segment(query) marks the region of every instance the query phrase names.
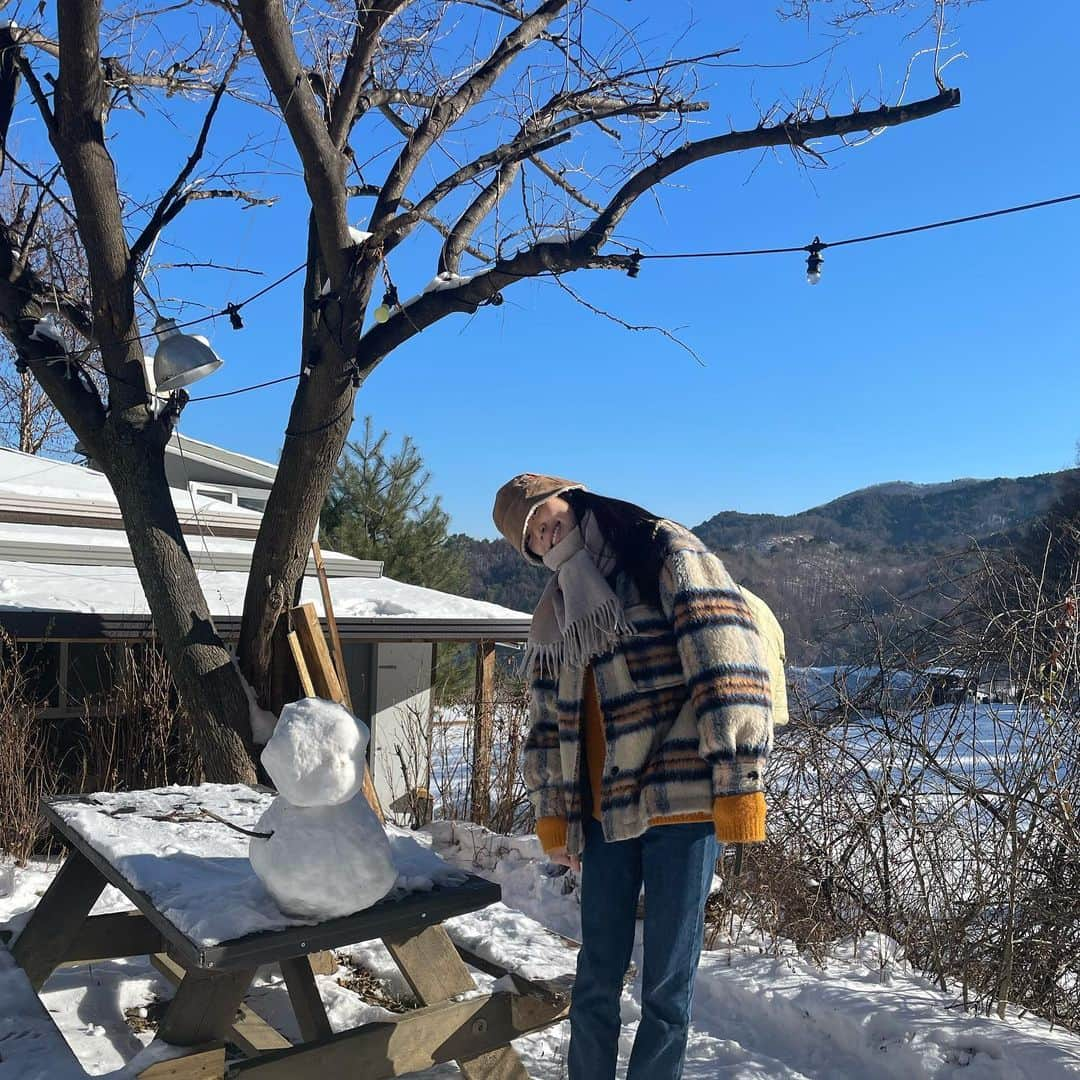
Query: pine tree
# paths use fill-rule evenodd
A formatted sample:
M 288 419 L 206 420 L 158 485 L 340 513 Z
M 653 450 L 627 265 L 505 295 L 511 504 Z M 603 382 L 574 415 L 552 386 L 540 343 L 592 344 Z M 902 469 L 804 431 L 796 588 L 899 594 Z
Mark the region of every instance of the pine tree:
M 412 584 L 448 591 L 461 591 L 468 581 L 463 559 L 446 545 L 449 515 L 443 510 L 440 497 L 429 493 L 430 473 L 426 470 L 419 449 L 409 436 L 404 436 L 396 452 L 388 447 L 389 432 L 376 435 L 370 416 L 365 418 L 362 441 L 349 441 L 335 469 L 321 518 L 322 534 L 328 547 L 361 558 L 382 560 L 386 576 Z

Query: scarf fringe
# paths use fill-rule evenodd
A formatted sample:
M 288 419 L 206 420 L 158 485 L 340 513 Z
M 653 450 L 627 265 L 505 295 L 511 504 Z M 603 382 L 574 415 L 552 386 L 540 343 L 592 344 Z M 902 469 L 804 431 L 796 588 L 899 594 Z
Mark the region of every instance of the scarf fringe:
M 522 673 L 529 673 L 538 662 L 540 676 L 547 674 L 555 675 L 563 665 L 583 669 L 591 659 L 607 651 L 620 636 L 634 634 L 634 627 L 625 617 L 622 605 L 613 595 L 609 600 L 583 618 L 567 625 L 558 641 L 545 643 L 531 641 L 527 644 L 521 666 Z

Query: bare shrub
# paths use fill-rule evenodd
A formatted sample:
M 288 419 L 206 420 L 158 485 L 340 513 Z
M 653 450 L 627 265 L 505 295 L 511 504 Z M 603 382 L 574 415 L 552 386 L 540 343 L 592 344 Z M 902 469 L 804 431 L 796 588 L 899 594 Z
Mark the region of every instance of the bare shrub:
M 1080 675 L 1077 608 L 1080 601 L 1080 565 L 1053 584 L 1009 553 L 979 554 L 957 563 L 939 587 L 953 601 L 950 615 L 915 634 L 898 619 L 878 634 L 874 663 L 833 673 L 808 694 L 795 693 L 792 724 L 780 733 L 770 770 L 769 840 L 748 850 L 745 870 L 714 919 L 745 912 L 771 932 L 815 953 L 828 943 L 875 931 L 898 941 L 908 959 L 967 1006 L 1004 1015 L 1010 1004 L 1080 1031 Z
M 192 727 L 181 714 L 164 653 L 155 642 L 126 644 L 111 652 L 107 662 L 111 672 L 108 691 L 85 704 L 81 733 L 71 766 L 77 791 L 99 791 L 132 790 L 169 785 L 199 783 L 203 776 Z
M 46 831 L 38 810 L 39 800 L 52 792 L 47 731 L 39 718 L 26 672 L 20 663 L 22 652 L 13 640 L 0 629 L 0 851 L 22 862 L 29 858 L 42 841 Z
M 87 792 L 103 790 L 130 790 L 201 781 L 202 772 L 191 726 L 180 714 L 163 652 L 153 642 L 102 647 L 103 685 L 108 688 L 84 702 L 82 718 L 74 722 L 42 715 L 43 704 L 36 700 L 26 650 L 0 630 L 0 849 L 22 861 L 44 848 L 48 831 L 37 809 L 41 799 L 56 792 Z

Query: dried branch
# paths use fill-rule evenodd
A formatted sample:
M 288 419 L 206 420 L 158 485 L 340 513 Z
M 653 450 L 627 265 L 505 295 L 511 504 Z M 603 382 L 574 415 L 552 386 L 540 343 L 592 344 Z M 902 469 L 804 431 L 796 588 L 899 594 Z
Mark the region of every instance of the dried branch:
M 528 160 L 546 176 L 550 181 L 563 190 L 573 199 L 586 208 L 598 213 L 602 211 L 601 204 L 590 198 L 567 180 L 562 170 L 557 170 L 538 155 L 530 156 Z
M 556 276 L 555 281 L 572 299 L 592 313 L 613 323 L 630 332 L 647 332 L 661 335 L 688 353 L 700 367 L 706 367 L 705 361 L 691 346 L 670 329 L 655 324 L 634 324 L 607 310 L 592 303 L 574 289 L 560 276 Z
M 789 120 L 778 125 L 724 135 L 686 144 L 636 173 L 622 186 L 581 235 L 563 242 L 540 241 L 509 259 L 500 259 L 491 270 L 476 275 L 460 286 L 432 291 L 394 313 L 387 322 L 369 329 L 361 339 L 358 360 L 360 375 L 365 375 L 389 352 L 428 326 L 454 312 L 472 312 L 518 280 L 543 274 L 563 274 L 578 269 L 607 267 L 637 272 L 637 261 L 633 255 L 600 255 L 598 249 L 609 239 L 614 228 L 641 194 L 692 163 L 725 153 L 757 147 L 783 145 L 801 146 L 811 140 L 847 134 L 853 131 L 898 125 L 941 112 L 959 104 L 959 91 L 952 90 L 910 105 L 803 121 Z
M 379 232 L 396 210 L 414 173 L 435 141 L 467 112 L 490 88 L 498 77 L 523 50 L 532 44 L 566 5 L 569 0 L 545 0 L 533 14 L 525 19 L 500 41 L 489 56 L 454 94 L 434 105 L 421 122 L 389 171 L 380 196 L 372 213 L 370 231 Z
M 177 216 L 190 199 L 185 199 L 180 193 L 205 152 L 206 145 L 212 124 L 239 58 L 237 54 L 215 91 L 192 152 L 176 177 L 159 202 L 147 225 L 132 245 L 130 255 L 132 267 L 137 271 L 145 256 L 164 227 Z
M 173 64 L 163 71 L 153 72 L 139 72 L 131 69 L 117 56 L 101 56 L 102 72 L 105 85 L 116 90 L 126 90 L 132 87 L 164 90 L 169 93 L 200 91 L 209 91 L 214 83 L 208 79 L 215 69 L 210 65 L 199 65 Z M 61 44 L 36 29 L 27 27 L 12 27 L 12 34 L 17 44 L 33 48 L 59 61 L 62 51 Z
M 343 149 L 353 125 L 364 108 L 371 108 L 370 96 L 362 93 L 383 30 L 390 19 L 408 4 L 411 0 L 380 0 L 376 4 L 357 5 L 362 11 L 356 26 L 351 49 L 347 58 L 338 90 L 331 103 L 331 137 L 338 149 Z

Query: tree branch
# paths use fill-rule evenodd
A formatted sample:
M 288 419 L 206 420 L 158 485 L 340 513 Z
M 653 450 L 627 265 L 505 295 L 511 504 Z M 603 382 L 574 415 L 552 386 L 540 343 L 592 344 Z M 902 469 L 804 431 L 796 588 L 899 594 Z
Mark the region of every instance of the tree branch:
M 736 132 L 688 143 L 632 176 L 620 189 L 588 228 L 581 242 L 592 251 L 596 251 L 610 236 L 615 227 L 639 196 L 673 174 L 698 161 L 728 153 L 749 149 L 785 145 L 800 148 L 812 140 L 842 136 L 858 131 L 868 131 L 895 126 L 931 116 L 960 105 L 960 92 L 954 89 L 946 89 L 932 98 L 900 106 L 884 106 L 869 112 L 858 112 L 803 121 L 790 119 L 771 127 L 764 126 L 748 131 Z
M 180 191 L 203 156 L 212 124 L 233 72 L 239 59 L 238 53 L 215 91 L 192 152 L 177 176 L 159 202 L 147 225 L 131 247 L 130 257 L 133 269 L 137 272 L 145 255 L 167 222 L 173 220 L 180 211 L 180 207 L 170 214 L 172 204 L 178 199 Z
M 560 274 L 587 268 L 603 268 L 630 271 L 636 267 L 636 258 L 631 255 L 591 255 L 581 251 L 577 243 L 541 242 L 509 259 L 499 259 L 491 269 L 474 276 L 458 285 L 425 293 L 395 311 L 386 323 L 374 325 L 361 336 L 357 357 L 358 373 L 362 379 L 387 355 L 400 345 L 439 320 L 452 313 L 473 313 L 483 304 L 490 302 L 507 287 L 521 280 L 549 274 Z
M 132 276 L 114 165 L 105 144 L 103 125 L 105 90 L 98 40 L 102 0 L 57 0 L 60 57 L 56 93 L 56 125 L 51 137 L 75 204 L 78 231 L 87 257 L 93 301 L 94 339 L 100 345 L 103 364 L 110 377 L 110 400 L 117 413 L 146 405 L 141 344 L 138 340 Z
M 942 112 L 959 104 L 959 91 L 947 90 L 930 99 L 908 105 L 801 122 L 791 121 L 772 127 L 762 127 L 689 143 L 638 172 L 626 182 L 580 237 L 563 242 L 540 242 L 509 259 L 499 259 L 492 268 L 456 286 L 428 292 L 394 312 L 388 322 L 371 327 L 360 339 L 357 361 L 359 378 L 364 378 L 393 349 L 452 312 L 473 313 L 511 284 L 523 279 L 590 268 L 638 269 L 635 255 L 600 255 L 597 248 L 610 237 L 612 230 L 642 193 L 693 162 L 739 150 L 786 144 L 798 146 L 810 140 L 901 124 Z
M 373 233 L 378 231 L 395 212 L 415 171 L 435 141 L 483 96 L 499 76 L 522 51 L 535 41 L 566 5 L 569 0 L 545 0 L 534 13 L 522 21 L 500 41 L 491 54 L 453 95 L 435 104 L 418 126 L 389 171 L 380 196 L 373 210 L 369 228 Z
M 528 160 L 552 182 L 566 192 L 572 198 L 583 206 L 597 213 L 601 212 L 602 206 L 566 180 L 563 172 L 554 168 L 538 155 L 531 155 Z
M 411 0 L 376 0 L 376 3 L 359 5 L 363 9 L 364 17 L 358 20 L 349 54 L 344 67 L 338 90 L 331 104 L 331 137 L 338 149 L 343 149 L 353 125 L 362 109 L 372 107 L 364 101 L 363 89 L 379 43 L 381 33 L 390 19 L 408 4 Z
M 163 89 L 170 93 L 189 92 L 193 90 L 209 90 L 210 85 L 206 79 L 213 69 L 209 66 L 193 67 L 182 64 L 174 64 L 162 72 L 135 72 L 125 65 L 117 56 L 106 56 L 101 58 L 104 81 L 107 86 L 120 90 L 136 86 L 151 89 Z M 32 47 L 56 59 L 61 57 L 61 45 L 34 28 L 24 27 L 12 27 L 12 35 L 17 44 Z M 194 77 L 189 79 L 181 78 L 180 73 Z
M 559 120 L 550 123 L 544 120 L 568 107 L 576 107 L 578 95 L 559 94 L 526 121 L 517 137 L 476 158 L 439 182 L 409 210 L 386 223 L 382 230 L 373 230 L 387 253 L 401 242 L 423 213 L 430 213 L 439 202 L 451 192 L 490 168 L 537 154 L 569 140 L 573 129 L 587 123 L 598 123 L 603 119 L 644 114 L 652 115 L 659 109 L 666 112 L 698 111 L 707 107 L 679 101 L 663 107 L 654 102 L 617 102 L 606 106 L 575 111 Z
M 484 188 L 458 219 L 452 228 L 440 253 L 438 266 L 441 272 L 458 273 L 462 254 L 471 238 L 486 216 L 512 186 L 521 167 L 520 158 L 503 163 L 492 182 Z
M 89 447 L 94 447 L 107 414 L 94 385 L 83 376 L 63 345 L 46 336 L 34 333 L 39 320 L 53 304 L 51 287 L 28 266 L 16 263 L 13 253 L 17 239 L 7 221 L 0 220 L 0 321 L 5 335 L 15 347 L 20 360 L 28 367 L 75 433 Z M 81 321 L 85 327 L 89 320 L 84 314 Z
M 296 52 L 292 29 L 280 0 L 238 0 L 244 26 L 284 118 L 304 167 L 304 178 L 315 216 L 323 259 L 335 289 L 342 288 L 346 267 L 344 252 L 352 243 L 348 229 L 345 183 L 347 159 L 328 131 L 322 108 Z
M 47 131 L 51 137 L 55 134 L 56 126 L 56 120 L 48 99 L 38 79 L 28 58 L 20 52 L 17 59 L 19 69 L 31 90 L 31 94 L 43 119 Z

